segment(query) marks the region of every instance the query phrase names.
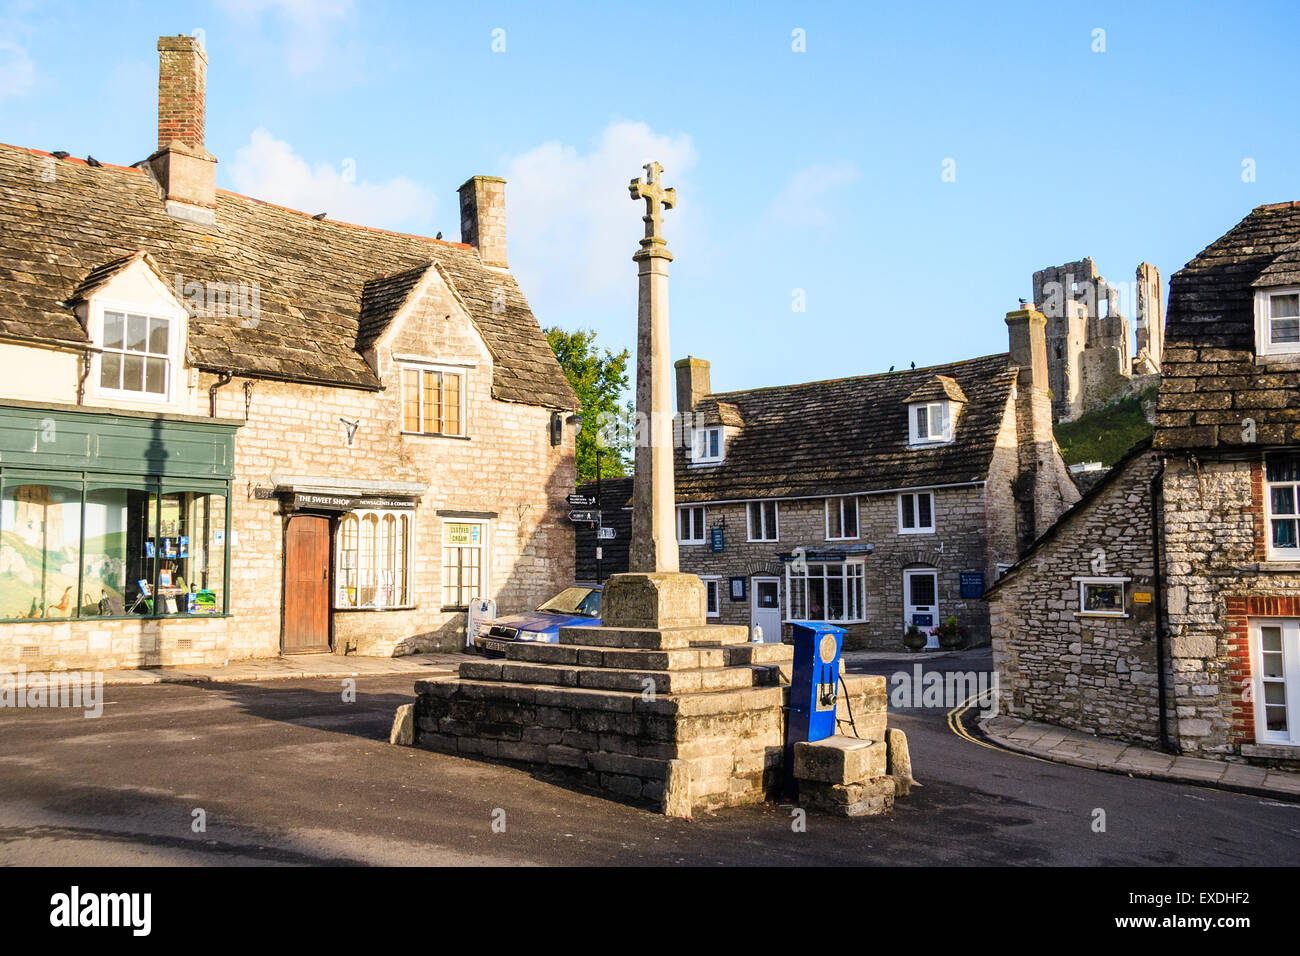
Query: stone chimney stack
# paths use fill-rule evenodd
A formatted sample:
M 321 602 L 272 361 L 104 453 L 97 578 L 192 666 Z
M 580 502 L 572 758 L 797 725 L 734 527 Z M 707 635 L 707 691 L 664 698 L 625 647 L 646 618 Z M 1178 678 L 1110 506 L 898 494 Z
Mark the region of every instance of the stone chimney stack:
M 503 269 L 507 268 L 507 241 L 505 207 L 505 180 L 497 177 L 474 176 L 459 187 L 462 242 L 472 246 L 477 250 L 484 265 Z
M 1017 542 L 1022 551 L 1050 526 L 1077 496 L 1067 472 L 1060 463 L 1053 428 L 1052 402 L 1049 390 L 1046 339 L 1046 316 L 1035 308 L 1027 307 L 1007 314 L 1010 360 L 1018 369 L 1015 400 L 1018 455 L 1018 475 L 1013 490 L 1017 505 Z
M 160 58 L 158 93 L 158 150 L 145 161 L 162 189 L 167 213 L 176 218 L 206 224 L 215 223 L 215 158 L 204 148 L 205 102 L 207 56 L 198 38 L 185 35 L 160 37 L 157 46 Z
M 693 411 L 702 399 L 711 393 L 710 374 L 710 365 L 708 361 L 689 356 L 675 363 L 677 390 L 677 410 L 680 415 Z

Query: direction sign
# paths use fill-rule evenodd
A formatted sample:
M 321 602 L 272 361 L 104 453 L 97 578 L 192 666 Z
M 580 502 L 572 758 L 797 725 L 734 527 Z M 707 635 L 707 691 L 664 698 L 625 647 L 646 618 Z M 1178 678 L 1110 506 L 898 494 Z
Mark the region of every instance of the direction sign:
M 597 510 L 576 510 L 569 512 L 569 518 L 572 522 L 579 523 L 585 522 L 596 523 L 600 521 L 601 513 Z
M 567 502 L 571 507 L 578 508 L 582 508 L 594 506 L 596 502 L 595 498 L 590 496 L 577 494 L 571 494 L 567 496 Z
M 602 527 L 597 530 L 597 540 L 611 540 L 616 538 L 616 529 L 612 527 Z

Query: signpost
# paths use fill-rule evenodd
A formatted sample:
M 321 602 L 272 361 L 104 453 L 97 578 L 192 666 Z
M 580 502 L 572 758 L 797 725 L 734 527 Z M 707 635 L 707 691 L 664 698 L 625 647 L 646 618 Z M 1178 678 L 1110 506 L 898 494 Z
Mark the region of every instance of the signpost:
M 596 499 L 590 496 L 577 494 L 567 495 L 567 502 L 570 507 L 577 508 L 587 508 L 597 505 Z
M 601 511 L 592 509 L 590 510 L 575 510 L 569 512 L 569 518 L 572 522 L 579 523 L 599 523 L 601 519 Z
M 601 527 L 597 529 L 597 540 L 612 540 L 616 538 L 616 529 L 612 527 Z

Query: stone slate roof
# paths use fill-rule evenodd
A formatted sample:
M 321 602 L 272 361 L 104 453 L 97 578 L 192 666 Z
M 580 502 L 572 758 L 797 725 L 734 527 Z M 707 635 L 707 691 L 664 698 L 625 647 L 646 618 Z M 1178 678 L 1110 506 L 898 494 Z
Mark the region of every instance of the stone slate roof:
M 905 403 L 916 403 L 947 399 L 957 402 L 966 403 L 967 398 L 955 381 L 950 377 L 942 375 L 935 375 L 929 380 L 905 399 Z
M 428 261 L 414 268 L 388 276 L 368 280 L 363 289 L 361 301 L 357 349 L 363 352 L 373 346 L 390 324 L 405 303 L 414 289 L 432 266 L 432 262 Z
M 678 502 L 735 500 L 826 495 L 984 481 L 1017 372 L 1005 353 L 938 366 L 854 378 L 719 394 L 704 400 L 736 405 L 745 427 L 728 440 L 722 465 L 691 467 L 683 448 L 676 451 L 676 495 Z M 968 399 L 951 444 L 910 449 L 907 398 L 937 374 L 951 377 Z
M 397 276 L 436 262 L 466 305 L 495 362 L 493 393 L 497 399 L 566 409 L 576 407 L 575 396 L 511 274 L 483 266 L 476 251 L 465 245 L 324 220 L 218 189 L 215 228 L 167 217 L 152 178 L 141 169 L 106 165 L 95 169 L 76 159 L 57 160 L 44 153 L 0 144 L 0 339 L 84 347 L 87 336 L 66 301 L 97 274 L 139 250 L 148 253 L 167 282 L 258 283 L 260 315 L 255 328 L 241 315 L 191 317 L 189 332 L 190 362 L 201 369 L 252 377 L 371 389 L 382 385 L 360 354 L 385 310 L 401 289 L 366 289 L 372 279 Z
M 713 399 L 706 398 L 696 407 L 696 423 L 702 425 L 721 425 L 729 427 L 743 427 L 744 421 L 739 409 L 735 404 L 727 402 L 720 402 Z
M 1204 449 L 1243 444 L 1243 419 L 1256 421 L 1256 444 L 1300 443 L 1300 363 L 1255 365 L 1254 289 L 1300 282 L 1300 201 L 1258 207 L 1232 230 L 1204 250 L 1171 278 L 1162 381 L 1157 405 L 1155 447 L 1162 449 Z

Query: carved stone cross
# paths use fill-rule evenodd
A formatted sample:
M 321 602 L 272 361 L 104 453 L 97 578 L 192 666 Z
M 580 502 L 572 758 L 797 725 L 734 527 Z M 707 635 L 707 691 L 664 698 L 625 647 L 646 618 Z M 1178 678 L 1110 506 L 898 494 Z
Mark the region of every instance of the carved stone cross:
M 662 168 L 657 162 L 652 161 L 644 166 L 646 173 L 645 179 L 638 178 L 631 181 L 629 190 L 633 199 L 644 199 L 646 203 L 646 215 L 642 218 L 646 225 L 645 239 L 641 242 L 643 246 L 653 243 L 663 243 L 662 230 L 663 219 L 662 210 L 674 208 L 676 204 L 676 193 L 674 188 L 663 189 L 660 179 Z

